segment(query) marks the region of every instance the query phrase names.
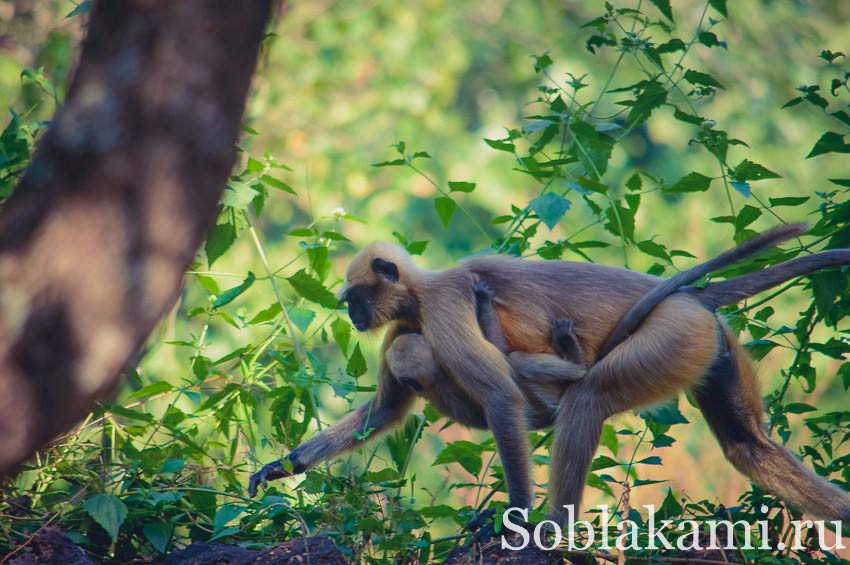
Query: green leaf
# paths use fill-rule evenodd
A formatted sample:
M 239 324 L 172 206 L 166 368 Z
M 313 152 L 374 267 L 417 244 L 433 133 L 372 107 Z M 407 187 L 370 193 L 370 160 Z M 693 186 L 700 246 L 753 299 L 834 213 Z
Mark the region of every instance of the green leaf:
M 708 189 L 713 179 L 697 172 L 691 172 L 683 177 L 671 186 L 663 189 L 663 192 L 671 193 L 694 192 L 704 191 Z
M 728 17 L 727 10 L 727 0 L 709 0 L 709 5 L 725 17 Z
M 127 508 L 123 502 L 115 496 L 107 494 L 101 494 L 88 499 L 84 504 L 84 509 L 110 536 L 113 542 L 115 542 L 121 526 L 127 518 L 128 513 Z
M 249 271 L 248 275 L 241 284 L 225 291 L 217 297 L 213 304 L 213 308 L 219 308 L 231 302 L 240 295 L 250 288 L 255 281 L 255 277 L 253 273 Z
M 249 157 L 246 166 L 246 170 L 251 173 L 259 172 L 265 169 L 265 165 L 260 161 L 252 157 Z
M 331 325 L 331 330 L 335 341 L 346 356 L 347 356 L 348 349 L 351 333 L 351 325 L 341 318 L 336 318 Z
M 294 190 L 291 186 L 284 182 L 276 178 L 269 175 L 264 175 L 260 177 L 260 181 L 265 184 L 273 188 L 295 195 L 298 193 Z
M 697 126 L 701 126 L 706 120 L 702 117 L 687 113 L 682 111 L 678 107 L 674 106 L 674 119 Z
M 678 407 L 678 400 L 675 398 L 670 401 L 664 403 L 639 412 L 639 416 L 645 420 L 652 421 L 656 423 L 669 426 L 679 424 L 685 424 L 689 422 L 681 413 Z
M 843 386 L 846 390 L 850 389 L 850 362 L 846 362 L 841 365 L 836 375 L 841 377 Z
M 245 507 L 232 504 L 225 504 L 219 508 L 219 509 L 216 513 L 213 523 L 214 532 L 218 534 L 224 530 L 228 523 L 229 523 L 243 513 L 246 509 Z
M 77 4 L 75 8 L 65 16 L 66 19 L 85 14 L 89 12 L 91 7 L 91 3 L 90 0 L 85 0 Z
M 658 54 L 662 54 L 671 53 L 679 51 L 684 51 L 686 47 L 685 43 L 681 39 L 677 38 L 673 38 L 665 43 L 657 45 L 656 51 Z
M 611 497 L 614 497 L 614 492 L 610 485 L 593 473 L 588 473 L 586 481 L 586 484 L 591 487 L 602 491 Z
M 173 532 L 173 524 L 161 522 L 154 522 L 143 525 L 143 532 L 146 538 L 158 552 L 165 554 Z
M 553 61 L 548 54 L 549 53 L 545 53 L 541 56 L 534 56 L 535 61 L 534 66 L 534 72 L 538 73 L 543 70 L 544 70 L 553 64 Z
M 707 31 L 699 32 L 698 38 L 700 43 L 709 48 L 717 46 L 725 48 L 727 47 L 726 43 L 718 40 L 717 36 L 712 32 Z
M 634 220 L 634 210 L 620 206 L 618 203 L 613 206 L 609 206 L 604 213 L 608 221 L 604 226 L 609 232 L 619 237 L 622 237 L 630 241 L 634 240 L 635 221 Z
M 831 63 L 836 59 L 845 56 L 843 52 L 833 52 L 828 49 L 822 51 L 819 57 L 830 63 Z
M 153 414 L 137 412 L 136 410 L 125 408 L 119 405 L 111 405 L 107 407 L 108 411 L 115 415 L 117 415 L 129 419 L 148 423 L 152 423 L 154 420 Z
M 830 113 L 830 115 L 837 119 L 846 125 L 850 126 L 850 114 L 849 114 L 843 110 L 840 110 L 835 112 Z
M 764 357 L 773 349 L 779 345 L 775 342 L 770 340 L 761 339 L 763 340 L 757 340 L 744 344 L 750 356 L 757 361 L 762 359 Z
M 321 305 L 330 309 L 337 309 L 339 306 L 339 299 L 332 293 L 319 281 L 306 272 L 306 270 L 302 269 L 287 279 L 297 294 L 310 301 Z
M 403 425 L 394 433 L 387 437 L 386 443 L 394 464 L 399 473 L 403 471 L 406 462 L 411 451 L 418 440 L 425 418 L 422 414 L 410 414 Z
M 833 132 L 828 132 L 823 134 L 814 146 L 806 158 L 810 158 L 824 154 L 831 153 L 850 153 L 850 144 L 845 143 L 843 135 Z
M 515 153 L 515 148 L 514 144 L 509 141 L 501 140 L 494 140 L 485 138 L 484 140 L 487 145 L 494 149 L 511 153 Z
M 757 181 L 767 179 L 781 178 L 781 176 L 759 164 L 746 159 L 744 159 L 734 170 L 732 174 L 733 178 L 737 181 Z
M 812 290 L 816 306 L 819 312 L 824 318 L 827 324 L 833 325 L 835 317 L 838 313 L 833 305 L 838 298 L 842 296 L 846 296 L 847 284 L 847 275 L 837 270 L 828 270 L 815 273 L 811 275 L 812 283 Z
M 482 467 L 482 455 L 484 451 L 484 447 L 479 444 L 464 440 L 448 443 L 445 448 L 437 455 L 432 466 L 454 463 L 457 462 L 466 470 L 474 475 L 478 475 Z
M 762 211 L 758 208 L 746 204 L 741 210 L 736 217 L 734 224 L 736 232 L 740 231 L 751 224 L 762 215 Z
M 239 527 L 228 527 L 224 528 L 213 535 L 208 541 L 210 542 L 237 534 L 241 531 Z
M 156 395 L 171 391 L 175 388 L 170 383 L 163 381 L 157 381 L 140 389 L 129 396 L 127 400 L 132 400 Z
M 782 206 L 798 206 L 804 203 L 810 199 L 810 197 L 807 196 L 803 197 L 787 197 L 769 198 L 769 200 L 771 207 Z
M 593 460 L 591 468 L 591 471 L 595 471 L 618 466 L 621 464 L 607 455 L 600 455 Z
M 666 17 L 671 21 L 674 21 L 672 11 L 670 0 L 650 0 L 659 10 Z
M 448 228 L 451 220 L 457 208 L 457 205 L 454 200 L 448 197 L 442 196 L 434 199 L 434 204 L 437 214 L 445 228 Z
M 442 505 L 425 506 L 418 511 L 423 517 L 431 519 L 442 518 L 452 518 L 458 515 L 458 510 L 448 505 L 440 504 Z
M 184 468 L 186 462 L 186 458 L 169 458 L 162 464 L 158 472 L 162 474 L 167 473 L 176 473 L 180 471 Z
M 322 233 L 322 237 L 332 241 L 343 241 L 350 242 L 351 240 L 345 236 L 336 232 L 332 231 L 326 231 Z
M 568 185 L 575 189 L 576 185 L 585 191 L 585 192 L 580 191 L 583 195 L 587 191 L 596 192 L 602 194 L 607 194 L 608 190 L 608 186 L 605 184 L 589 178 L 588 177 L 580 176 L 576 183 L 568 182 Z
M 671 490 L 668 488 L 667 494 L 659 510 L 659 515 L 664 519 L 672 519 L 680 516 L 683 511 L 683 507 L 673 495 Z
M 360 348 L 360 343 L 356 344 L 352 353 L 348 360 L 346 368 L 346 373 L 356 379 L 366 373 L 367 369 L 367 365 L 366 360 Z
M 292 322 L 302 333 L 306 332 L 316 315 L 314 311 L 304 308 L 294 307 L 289 310 L 289 316 Z
M 644 253 L 648 255 L 662 259 L 666 261 L 670 261 L 670 257 L 667 252 L 666 247 L 651 240 L 645 240 L 637 243 L 637 247 Z
M 690 69 L 683 74 L 684 81 L 685 80 L 693 85 L 713 87 L 721 89 L 725 89 L 725 87 L 711 75 Z
M 219 258 L 230 248 L 240 232 L 247 224 L 242 213 L 230 207 L 223 207 L 216 224 L 210 232 L 205 243 L 205 252 L 207 256 L 208 265 L 211 267 L 215 261 Z
M 643 88 L 634 101 L 627 101 L 629 106 L 631 106 L 631 110 L 626 120 L 631 128 L 646 121 L 650 116 L 652 111 L 665 103 L 667 98 L 668 92 L 660 83 L 653 81 Z
M 221 201 L 224 206 L 231 207 L 240 210 L 245 209 L 254 199 L 257 195 L 257 191 L 251 186 L 245 183 L 238 181 L 230 181 L 223 192 Z
M 476 183 L 466 182 L 449 181 L 448 185 L 450 192 L 458 192 L 469 193 L 473 191 L 476 187 Z
M 577 155 L 584 167 L 586 176 L 592 175 L 596 176 L 605 175 L 615 142 L 614 138 L 597 130 L 593 125 L 577 118 L 569 127 L 569 131 L 575 138 Z
M 600 440 L 600 444 L 606 447 L 612 454 L 616 454 L 619 448 L 619 441 L 615 430 L 611 424 L 604 424 Z
M 637 191 L 641 190 L 642 186 L 642 181 L 641 177 L 639 173 L 633 173 L 625 183 L 626 188 L 631 191 Z
M 407 159 L 395 159 L 397 160 L 388 161 L 372 164 L 373 167 L 381 167 L 400 166 L 404 166 L 408 164 Z
M 544 224 L 551 230 L 556 226 L 559 221 L 569 209 L 571 205 L 570 201 L 560 195 L 550 192 L 548 192 L 536 198 L 529 202 L 530 207 Z
M 789 403 L 784 406 L 784 413 L 799 414 L 812 412 L 818 409 L 810 405 L 803 403 Z
M 411 242 L 405 246 L 406 250 L 412 255 L 421 255 L 426 249 L 429 242 L 428 240 L 424 240 L 420 241 L 415 241 Z
M 217 295 L 221 293 L 221 289 L 215 280 L 210 277 L 203 275 L 195 275 L 196 280 L 201 284 L 203 288 L 207 290 L 210 294 Z
M 274 319 L 283 312 L 279 302 L 274 302 L 266 308 L 255 315 L 247 324 L 254 325 L 270 321 Z
M 747 198 L 751 197 L 751 188 L 748 182 L 731 181 L 730 184 L 732 188 Z

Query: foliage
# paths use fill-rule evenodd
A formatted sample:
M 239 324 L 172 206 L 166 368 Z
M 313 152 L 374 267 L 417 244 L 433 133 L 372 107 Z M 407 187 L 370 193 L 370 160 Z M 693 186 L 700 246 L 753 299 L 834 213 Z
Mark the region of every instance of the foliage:
M 436 431 L 457 431 L 428 405 L 397 430 L 343 462 L 316 467 L 300 478 L 271 484 L 257 500 L 245 495 L 248 474 L 349 410 L 358 396 L 374 392 L 374 344 L 356 336 L 335 298 L 344 260 L 381 218 L 338 210 L 313 215 L 313 186 L 261 147 L 262 114 L 245 123 L 244 154 L 222 200 L 218 221 L 191 271 L 179 307 L 150 341 L 139 366 L 127 372 L 127 388 L 43 453 L 2 490 L 5 520 L 0 523 L 0 548 L 16 550 L 44 523 L 58 524 L 95 557 L 123 561 L 139 555 L 155 556 L 189 542 L 214 540 L 263 546 L 320 530 L 333 537 L 350 556 L 367 562 L 439 560 L 466 534 L 461 528 L 479 510 L 504 507 L 504 484 L 493 441 L 459 434 L 433 448 Z M 697 262 L 675 230 L 662 237 L 662 219 L 696 205 L 718 248 L 743 241 L 768 224 L 809 218 L 813 228 L 800 241 L 717 274 L 723 279 L 818 250 L 850 247 L 850 178 L 817 177 L 818 191 L 791 192 L 779 179 L 798 168 L 814 172 L 846 169 L 849 87 L 844 54 L 824 49 L 816 63 L 827 76 L 817 84 L 800 86 L 781 116 L 789 122 L 825 117 L 816 136 L 792 144 L 793 162 L 766 159 L 734 130 L 748 125 L 714 115 L 737 85 L 699 62 L 732 60 L 737 55 L 724 36 L 726 0 L 708 0 L 693 25 L 679 25 L 669 0 L 610 5 L 583 24 L 584 42 L 563 40 L 571 50 L 582 46 L 599 61 L 591 75 L 567 73 L 551 51 L 531 57 L 520 82 L 540 82 L 520 121 L 483 139 L 500 174 L 531 190 L 511 190 L 509 207 L 488 192 L 490 184 L 469 169 L 457 169 L 437 158 L 439 148 L 387 138 L 389 158 L 373 152 L 374 167 L 388 183 L 421 182 L 430 208 L 404 200 L 412 223 L 391 224 L 393 236 L 411 252 L 438 264 L 462 238 L 473 249 L 547 260 L 569 259 L 617 264 L 664 276 Z M 807 465 L 850 490 L 847 444 L 850 412 L 819 398 L 843 394 L 850 385 L 846 318 L 850 311 L 848 272 L 835 270 L 794 281 L 725 314 L 756 360 L 783 349 L 781 379 L 766 388 L 769 425 L 777 439 L 795 446 Z M 627 498 L 646 490 L 669 518 L 762 520 L 767 506 L 770 544 L 787 539 L 794 511 L 755 487 L 746 488 L 735 507 L 689 497 L 663 484 L 677 469 L 663 466 L 687 420 L 687 406 L 676 401 L 607 423 L 588 483 L 613 510 L 646 526 Z M 45 123 L 26 113 L 14 114 L 0 138 L 0 198 L 11 192 Z M 768 563 L 792 559 L 813 562 L 827 558 L 807 540 L 805 550 L 752 550 L 742 556 Z M 25 73 L 47 105 L 63 92 L 41 69 Z M 537 465 L 546 465 L 549 434 L 533 433 Z M 642 155 L 639 142 L 655 144 L 661 159 Z M 654 143 L 655 127 L 670 129 L 675 138 Z M 67 13 L 74 19 L 85 13 L 85 2 Z M 667 155 L 689 155 L 672 168 Z M 296 210 L 284 221 L 277 220 L 284 206 Z M 270 49 L 288 38 L 269 36 Z

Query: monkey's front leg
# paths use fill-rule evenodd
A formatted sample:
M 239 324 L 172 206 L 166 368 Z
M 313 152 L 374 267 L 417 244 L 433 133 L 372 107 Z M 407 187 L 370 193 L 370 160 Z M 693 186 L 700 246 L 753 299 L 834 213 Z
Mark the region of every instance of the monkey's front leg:
M 492 431 L 503 466 L 511 506 L 531 509 L 532 493 L 530 474 L 530 448 L 527 437 L 526 412 L 528 404 L 523 394 L 512 377 L 512 371 L 506 357 L 492 344 L 485 340 L 479 329 L 471 302 L 458 300 L 454 305 L 456 318 L 453 324 L 445 323 L 452 320 L 437 318 L 426 320 L 424 325 L 426 337 L 431 344 L 450 378 L 471 398 L 482 408 L 488 426 Z
M 382 431 L 399 421 L 408 411 L 413 400 L 413 392 L 394 378 L 387 365 L 385 355 L 388 345 L 398 334 L 398 330 L 392 330 L 387 333 L 383 348 L 381 365 L 378 372 L 378 391 L 375 396 L 339 421 L 297 447 L 286 458 L 292 465 L 292 472 L 287 472 L 281 459 L 266 465 L 258 472 L 251 476 L 248 488 L 248 495 L 254 497 L 259 486 L 264 485 L 267 481 L 286 477 L 304 471 L 322 461 L 329 459 L 354 448 L 375 437 Z

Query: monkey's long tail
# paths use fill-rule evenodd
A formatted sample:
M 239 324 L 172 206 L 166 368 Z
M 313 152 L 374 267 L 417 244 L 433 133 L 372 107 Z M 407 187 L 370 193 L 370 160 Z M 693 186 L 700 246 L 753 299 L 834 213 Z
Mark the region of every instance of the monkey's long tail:
M 734 466 L 759 486 L 773 493 L 790 505 L 815 517 L 830 520 L 841 520 L 850 524 L 850 495 L 802 465 L 799 460 L 786 449 L 770 440 L 764 431 L 761 420 L 763 411 L 754 369 L 744 349 L 730 333 L 727 327 L 722 325 L 723 350 L 708 373 L 704 382 L 693 390 L 697 403 L 722 447 L 725 455 Z
M 712 272 L 716 271 L 775 246 L 784 241 L 803 234 L 809 228 L 804 222 L 777 226 L 753 237 L 734 248 L 730 249 L 711 259 L 679 273 L 662 281 L 639 300 L 620 321 L 608 337 L 597 354 L 597 362 L 633 333 L 657 304 L 681 288 L 694 282 Z
M 812 273 L 822 269 L 850 265 L 850 249 L 837 249 L 825 251 L 811 255 L 797 258 L 756 272 L 743 275 L 727 280 L 709 284 L 702 289 L 694 288 L 682 289 L 695 296 L 700 302 L 713 309 L 721 306 L 738 302 L 791 279 Z

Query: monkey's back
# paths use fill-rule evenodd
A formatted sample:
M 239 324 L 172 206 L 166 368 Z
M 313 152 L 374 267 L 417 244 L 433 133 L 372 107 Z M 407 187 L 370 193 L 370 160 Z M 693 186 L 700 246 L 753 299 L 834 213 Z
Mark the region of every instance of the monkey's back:
M 575 322 L 575 332 L 585 350 L 585 362 L 592 361 L 603 341 L 622 317 L 637 300 L 659 282 L 659 278 L 617 267 L 568 261 L 546 261 L 494 256 L 469 259 L 458 267 L 491 283 L 495 290 L 494 304 L 510 351 L 524 351 L 534 353 L 553 353 L 550 325 L 557 318 L 569 318 Z

